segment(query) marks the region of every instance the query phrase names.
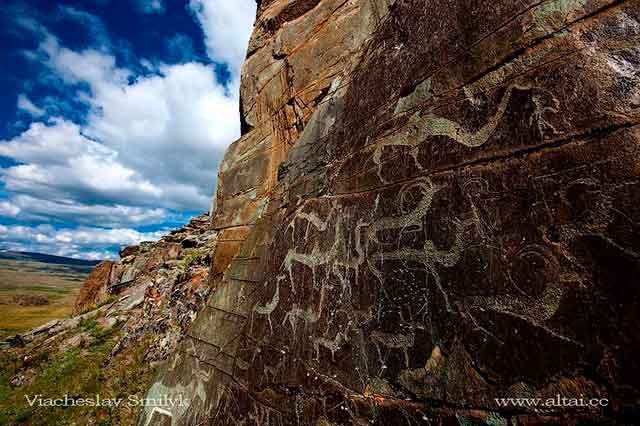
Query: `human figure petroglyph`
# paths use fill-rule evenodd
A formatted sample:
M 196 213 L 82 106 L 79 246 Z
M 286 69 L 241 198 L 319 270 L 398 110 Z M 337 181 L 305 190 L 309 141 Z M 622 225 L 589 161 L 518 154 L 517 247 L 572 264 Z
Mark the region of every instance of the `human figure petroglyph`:
M 495 223 L 487 218 L 487 214 L 479 198 L 486 194 L 490 194 L 488 181 L 481 178 L 474 177 L 465 181 L 462 186 L 462 192 L 468 200 L 471 207 L 471 211 L 476 224 L 478 235 L 481 239 L 486 240 L 493 238 L 496 231 L 496 227 Z
M 559 112 L 560 104 L 559 100 L 552 95 L 548 90 L 536 89 L 540 91 L 535 93 L 532 96 L 532 101 L 534 104 L 534 111 L 529 120 L 529 125 L 533 125 L 534 121 L 537 123 L 538 129 L 541 137 L 544 139 L 546 129 L 549 129 L 554 135 L 558 135 L 564 132 L 557 130 L 555 126 L 548 121 L 545 116 L 548 112 L 556 114 Z M 523 90 L 529 89 L 527 86 L 517 86 L 518 89 Z M 545 101 L 550 98 L 550 102 L 548 105 Z M 563 120 L 567 120 L 566 119 L 563 115 Z

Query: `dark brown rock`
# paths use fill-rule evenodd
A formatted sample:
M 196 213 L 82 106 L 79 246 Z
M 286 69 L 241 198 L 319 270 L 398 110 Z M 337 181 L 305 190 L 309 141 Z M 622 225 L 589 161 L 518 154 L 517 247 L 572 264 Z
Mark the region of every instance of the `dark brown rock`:
M 120 258 L 124 258 L 130 256 L 138 254 L 140 250 L 140 246 L 138 245 L 134 245 L 126 247 L 119 251 L 119 254 Z
M 262 0 L 243 73 L 241 92 L 244 135 L 230 147 L 220 168 L 212 225 L 221 232 L 211 255 L 214 292 L 149 395 L 188 395 L 190 408 L 171 411 L 172 424 L 383 425 L 541 425 L 632 424 L 640 415 L 640 337 L 636 325 L 640 319 L 640 110 L 636 107 L 640 96 L 640 3 L 602 0 L 496 1 Z M 528 398 L 543 401 L 559 396 L 568 400 L 588 399 L 607 400 L 607 406 L 517 405 L 503 398 Z M 139 424 L 146 424 L 153 412 L 143 411 Z

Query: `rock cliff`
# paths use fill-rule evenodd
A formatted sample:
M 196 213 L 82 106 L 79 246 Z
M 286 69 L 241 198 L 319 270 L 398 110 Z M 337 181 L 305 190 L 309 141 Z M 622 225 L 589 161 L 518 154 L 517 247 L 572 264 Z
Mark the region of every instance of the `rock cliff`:
M 130 424 L 166 426 L 225 425 L 268 426 L 393 425 L 631 425 L 640 417 L 640 331 L 640 28 L 640 2 L 632 0 L 478 0 L 259 0 L 256 22 L 241 75 L 241 138 L 230 146 L 221 165 L 211 215 L 199 217 L 158 241 L 122 249 L 119 261 L 99 264 L 85 283 L 71 319 L 55 321 L 12 339 L 0 358 L 4 394 L 0 424 Z M 148 398 L 187 398 L 189 405 L 116 410 L 33 410 L 25 406 L 24 394 L 85 394 L 99 391 L 110 396 L 146 393 Z
M 640 352 L 640 181 L 640 3 L 636 1 L 582 0 L 467 1 L 463 0 L 262 0 L 242 73 L 241 95 L 242 137 L 230 147 L 221 166 L 210 226 L 217 235 L 211 252 L 211 296 L 147 395 L 188 395 L 190 406 L 167 409 L 148 408 L 140 415 L 139 425 L 527 425 L 628 424 L 639 418 Z M 607 407 L 502 404 L 500 398 L 538 398 L 543 401 L 556 397 L 608 399 Z

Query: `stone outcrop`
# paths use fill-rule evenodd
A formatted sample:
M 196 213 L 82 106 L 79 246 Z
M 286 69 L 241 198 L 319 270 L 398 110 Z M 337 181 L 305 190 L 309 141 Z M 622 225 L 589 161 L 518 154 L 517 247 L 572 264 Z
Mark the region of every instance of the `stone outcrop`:
M 436 425 L 628 424 L 639 417 L 640 377 L 638 321 L 640 314 L 640 151 L 640 2 L 603 0 L 483 1 L 365 0 L 261 0 L 242 75 L 241 106 L 243 136 L 230 147 L 220 168 L 211 225 L 218 233 L 210 271 L 213 293 L 147 396 L 189 396 L 191 406 L 168 409 L 147 408 L 140 416 L 139 425 Z M 607 398 L 607 407 L 501 405 L 500 398 L 556 398 Z
M 76 301 L 74 308 L 74 314 L 77 314 L 85 310 L 88 310 L 95 306 L 107 298 L 108 287 L 114 262 L 106 260 L 96 266 L 85 280 Z
M 39 295 L 27 294 L 18 294 L 6 299 L 0 300 L 0 304 L 13 304 L 21 306 L 42 306 L 47 305 L 50 303 L 48 298 L 44 296 Z
M 99 264 L 85 281 L 78 297 L 74 317 L 53 321 L 23 334 L 10 338 L 0 352 L 0 375 L 7 377 L 15 393 L 8 393 L 0 411 L 6 410 L 6 415 L 1 419 L 9 424 L 23 423 L 28 418 L 28 424 L 48 424 L 46 418 L 56 416 L 55 411 L 42 410 L 24 418 L 23 406 L 28 403 L 19 392 L 34 393 L 53 392 L 57 383 L 62 393 L 75 391 L 84 396 L 78 384 L 86 382 L 91 392 L 99 391 L 104 398 L 121 396 L 143 398 L 144 392 L 159 366 L 172 354 L 189 329 L 198 311 L 202 308 L 211 289 L 209 285 L 210 254 L 216 247 L 217 231 L 210 228 L 208 214 L 194 218 L 182 228 L 173 231 L 155 243 L 147 242 L 121 250 L 121 259 L 116 262 L 106 261 Z M 61 421 L 54 424 L 100 424 L 105 414 L 99 410 L 85 411 L 60 408 L 58 415 L 73 418 L 73 423 Z M 108 423 L 114 425 L 129 425 L 135 423 L 138 408 L 115 410 Z M 77 357 L 91 359 L 94 365 L 87 362 L 86 369 L 69 367 Z M 56 365 L 66 369 L 60 375 L 51 372 Z M 95 379 L 97 373 L 101 381 L 92 387 L 90 379 Z M 59 382 L 53 383 L 52 376 Z

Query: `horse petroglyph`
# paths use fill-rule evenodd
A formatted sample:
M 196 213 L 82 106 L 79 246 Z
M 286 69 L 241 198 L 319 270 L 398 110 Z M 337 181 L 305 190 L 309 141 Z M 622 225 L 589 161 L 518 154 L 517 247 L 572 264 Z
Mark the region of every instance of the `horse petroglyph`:
M 391 349 L 398 349 L 402 350 L 404 355 L 406 368 L 409 368 L 409 358 L 408 349 L 414 346 L 415 340 L 415 331 L 413 326 L 408 334 L 399 334 L 387 333 L 375 330 L 370 335 L 370 339 L 376 346 L 379 358 L 381 363 L 384 363 L 382 354 L 380 349 L 380 345 L 384 346 Z

